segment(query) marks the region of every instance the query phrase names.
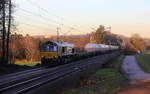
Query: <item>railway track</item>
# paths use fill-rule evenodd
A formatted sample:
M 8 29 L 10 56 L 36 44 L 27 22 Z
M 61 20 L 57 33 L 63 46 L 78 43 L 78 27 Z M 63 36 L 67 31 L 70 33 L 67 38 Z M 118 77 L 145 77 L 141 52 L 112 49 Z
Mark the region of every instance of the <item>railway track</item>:
M 28 70 L 14 73 L 9 74 L 1 76 L 0 77 L 0 83 L 7 79 L 9 80 L 10 79 L 15 76 L 20 76 L 28 74 L 32 72 L 38 71 L 44 69 L 42 68 L 36 68 L 34 69 Z
M 68 64 L 53 68 L 49 69 L 37 69 L 24 72 L 20 73 L 13 74 L 9 76 L 2 77 L 0 78 L 10 77 L 9 80 L 4 80 L 7 82 L 4 82 L 0 83 L 0 93 L 5 94 L 19 94 L 26 93 L 30 91 L 47 83 L 50 83 L 57 80 L 58 79 L 71 74 L 76 72 L 80 72 L 87 69 L 88 67 L 93 66 L 94 66 L 100 62 L 91 62 L 91 60 L 96 60 L 96 58 L 102 58 L 100 59 L 104 62 L 106 58 L 105 57 L 109 58 L 113 56 L 109 55 L 111 56 L 109 57 L 105 55 L 101 56 L 98 56 L 87 59 L 85 64 L 85 60 L 81 60 L 73 63 Z M 25 75 L 24 75 L 21 73 L 25 73 Z M 19 76 L 20 74 L 23 76 Z M 19 77 L 21 78 L 18 78 Z

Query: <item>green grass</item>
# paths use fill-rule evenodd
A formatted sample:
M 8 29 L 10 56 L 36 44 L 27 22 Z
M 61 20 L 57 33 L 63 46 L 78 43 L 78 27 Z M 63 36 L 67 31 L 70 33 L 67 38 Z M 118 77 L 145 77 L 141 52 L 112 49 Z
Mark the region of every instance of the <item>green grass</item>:
M 34 62 L 30 61 L 32 62 L 15 62 L 15 64 L 23 66 L 31 66 L 32 67 L 38 65 L 36 64 L 40 64 L 40 62 Z
M 71 89 L 64 92 L 63 94 L 116 94 L 122 87 L 122 83 L 127 79 L 119 72 L 121 65 L 121 64 L 123 60 L 124 56 L 119 56 L 117 59 L 110 63 L 109 64 L 107 67 L 107 68 L 100 69 L 94 74 L 89 77 L 87 81 L 88 84 L 86 86 L 82 86 L 78 88 L 74 89 Z
M 145 54 L 150 55 L 150 50 L 146 50 L 142 52 Z
M 123 55 L 122 55 L 118 57 L 112 62 L 111 61 L 109 65 L 108 63 L 108 67 L 111 68 L 112 68 L 119 71 L 121 67 L 123 60 L 125 56 Z
M 139 65 L 144 71 L 150 73 L 150 55 L 148 54 L 138 54 L 140 55 L 136 55 L 136 58 Z

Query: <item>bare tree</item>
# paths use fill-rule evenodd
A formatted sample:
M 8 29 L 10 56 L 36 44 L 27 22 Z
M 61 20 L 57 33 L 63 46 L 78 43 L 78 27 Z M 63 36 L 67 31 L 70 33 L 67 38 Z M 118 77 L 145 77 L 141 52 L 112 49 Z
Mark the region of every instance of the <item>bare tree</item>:
M 1 56 L 2 54 L 2 60 L 1 61 L 2 63 L 6 63 L 7 64 L 8 63 L 9 51 L 9 40 L 11 23 L 12 15 L 11 17 L 12 9 L 12 4 L 11 0 L 1 0 L 0 3 L 0 27 L 1 35 L 0 33 L 1 37 L 2 38 L 0 38 L 2 42 L 1 46 L 2 45 L 1 53 L 2 51 Z
M 5 61 L 5 44 L 6 32 L 5 21 L 6 15 L 5 10 L 6 6 L 5 5 L 6 1 L 5 0 L 1 0 L 1 4 L 0 2 L 1 6 L 0 4 L 1 8 L 1 13 L 0 11 L 1 15 L 0 13 L 1 17 L 1 22 L 0 23 L 1 23 L 2 37 L 2 61 L 0 61 L 4 63 Z

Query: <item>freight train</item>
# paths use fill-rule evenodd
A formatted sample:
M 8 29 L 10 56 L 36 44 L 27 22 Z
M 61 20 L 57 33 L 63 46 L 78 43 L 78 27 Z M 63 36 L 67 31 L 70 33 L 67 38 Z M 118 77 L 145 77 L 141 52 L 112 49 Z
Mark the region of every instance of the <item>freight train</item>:
M 82 51 L 73 44 L 72 43 L 64 42 L 51 41 L 47 41 L 45 42 L 40 45 L 40 49 L 41 63 L 43 65 L 54 66 L 63 64 L 76 60 L 83 58 L 86 58 L 94 56 L 101 54 L 105 54 L 109 52 L 118 50 L 119 48 L 119 46 L 108 45 L 102 44 L 97 44 L 89 43 L 85 45 L 84 50 L 82 50 Z

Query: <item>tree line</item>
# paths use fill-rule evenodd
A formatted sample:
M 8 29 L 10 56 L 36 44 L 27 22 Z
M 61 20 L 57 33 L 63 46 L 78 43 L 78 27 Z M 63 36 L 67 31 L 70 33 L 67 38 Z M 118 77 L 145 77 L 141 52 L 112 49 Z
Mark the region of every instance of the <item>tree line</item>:
M 100 43 L 110 45 L 117 45 L 121 46 L 122 42 L 122 40 L 119 35 L 118 35 L 111 33 L 111 31 L 106 30 L 105 26 L 101 25 L 100 25 L 98 29 L 97 28 L 96 32 L 91 33 L 93 34 L 92 38 L 93 37 L 91 40 L 91 42 L 96 43 Z
M 40 61 L 40 54 L 39 47 L 42 42 L 49 40 L 55 40 L 58 38 L 55 36 L 53 36 L 49 38 L 43 38 L 35 37 L 28 35 L 24 36 L 20 34 L 14 33 L 16 34 L 11 34 L 10 41 L 11 39 L 10 44 L 10 50 L 9 55 L 10 53 L 11 62 L 15 62 L 17 60 L 21 61 L 19 60 L 36 61 Z M 98 35 L 97 34 L 97 32 L 99 32 L 103 29 L 99 29 L 99 27 L 96 32 L 88 34 L 82 35 L 75 35 L 65 36 L 61 36 L 59 37 L 59 41 L 65 42 L 69 42 L 75 44 L 78 48 L 83 49 L 84 49 L 85 44 L 90 43 L 94 43 L 92 42 L 96 41 L 96 43 L 101 43 L 106 44 L 117 45 L 119 39 L 116 37 L 119 37 L 115 35 L 110 33 L 104 33 L 107 35 L 104 35 L 103 39 L 96 39 Z M 103 36 L 102 35 L 101 33 L 99 35 L 99 36 Z M 94 38 L 94 39 L 91 38 L 95 37 Z M 102 37 L 98 37 L 100 38 Z
M 85 44 L 90 43 L 99 43 L 111 45 L 117 45 L 121 47 L 123 47 L 128 50 L 136 51 L 140 51 L 140 52 L 146 49 L 146 45 L 143 39 L 137 34 L 132 35 L 132 37 L 130 38 L 125 38 L 128 40 L 125 40 L 119 35 L 114 34 L 106 30 L 104 26 L 100 26 L 96 31 L 89 34 L 83 35 L 79 35 L 61 36 L 59 37 L 59 41 L 66 42 L 70 42 L 76 45 L 78 48 L 83 49 L 84 49 Z M 10 39 L 10 49 L 9 53 L 10 57 L 12 63 L 16 61 L 16 60 L 23 61 L 21 60 L 32 61 L 40 61 L 40 54 L 39 47 L 42 42 L 49 40 L 55 40 L 58 38 L 55 36 L 53 36 L 49 38 L 45 38 L 35 37 L 28 35 L 24 36 L 20 34 L 14 33 L 16 34 L 11 34 Z M 0 47 L 2 46 L 1 44 Z M 2 42 L 1 40 L 0 42 Z M 1 53 L 0 55 L 1 57 Z
M 9 57 L 11 61 L 11 63 L 14 63 L 16 61 L 40 61 L 40 49 L 39 51 L 40 45 L 41 43 L 48 40 L 56 40 L 56 36 L 53 36 L 49 38 L 42 38 L 31 36 L 27 34 L 28 35 L 24 36 L 20 34 L 14 33 L 16 34 L 11 34 L 10 39 L 10 44 Z M 83 49 L 85 44 L 90 42 L 90 35 L 88 34 L 84 35 L 78 35 L 64 36 L 60 36 L 60 41 L 65 42 L 70 42 L 75 44 L 78 48 Z M 3 53 L 0 53 L 0 57 L 1 55 Z M 2 42 L 1 40 L 0 43 Z
M 101 25 L 100 25 L 98 29 L 96 30 L 97 31 L 92 33 L 93 37 L 91 42 L 96 43 L 100 43 L 110 45 L 117 45 L 124 49 L 126 51 L 137 52 L 139 53 L 143 51 L 148 48 L 150 48 L 150 45 L 148 45 L 148 40 L 144 39 L 138 34 L 133 34 L 130 38 L 124 37 L 123 37 L 120 35 L 113 34 L 109 31 L 107 31 L 105 27 Z M 123 39 L 125 38 L 128 40 Z

